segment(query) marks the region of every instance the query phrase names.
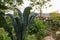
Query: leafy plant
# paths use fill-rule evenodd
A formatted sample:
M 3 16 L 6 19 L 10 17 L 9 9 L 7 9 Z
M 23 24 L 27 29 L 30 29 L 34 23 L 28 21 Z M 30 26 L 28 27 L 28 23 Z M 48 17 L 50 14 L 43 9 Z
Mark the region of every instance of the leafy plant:
M 20 15 L 16 17 L 11 14 L 8 14 L 4 15 L 4 18 L 2 14 L 2 16 L 4 20 L 4 24 L 5 24 L 3 27 L 5 30 L 6 31 L 8 32 L 12 40 L 15 40 L 13 38 L 12 31 L 6 20 L 5 16 L 10 16 L 11 19 L 13 23 L 15 33 L 16 33 L 17 40 L 24 40 L 25 38 L 23 37 L 25 37 L 27 33 L 26 32 L 29 24 L 30 26 L 32 24 L 35 17 L 36 16 L 38 15 L 36 13 L 32 14 L 30 14 L 30 10 L 33 9 L 31 7 L 27 7 L 26 9 L 25 7 L 24 13 L 20 13 L 22 12 L 20 10 L 16 8 L 18 12 L 18 15 Z
M 54 12 L 53 13 L 52 12 L 50 16 L 52 20 L 52 23 L 51 24 L 53 29 L 57 31 L 60 27 L 60 25 L 59 14 Z
M 3 40 L 3 36 L 1 34 L 0 36 L 0 40 Z
M 41 20 L 36 20 L 35 19 L 34 24 L 31 24 L 33 25 L 29 27 L 29 34 L 34 34 L 38 37 L 42 37 L 41 36 L 43 37 L 49 34 L 49 29 L 48 31 L 49 28 L 45 21 Z

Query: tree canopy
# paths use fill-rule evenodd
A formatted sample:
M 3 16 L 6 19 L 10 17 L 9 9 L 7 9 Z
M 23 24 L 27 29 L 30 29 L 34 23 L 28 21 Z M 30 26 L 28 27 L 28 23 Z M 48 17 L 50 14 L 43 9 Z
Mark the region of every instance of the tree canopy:
M 33 3 L 30 4 L 33 6 L 37 6 L 36 9 L 38 9 L 40 12 L 40 17 L 43 10 L 41 9 L 53 6 L 50 4 L 50 1 L 52 0 L 29 0 Z M 47 5 L 48 2 L 48 7 Z
M 9 8 L 17 6 L 15 5 L 19 5 L 24 2 L 22 1 L 24 0 L 0 0 L 0 10 L 8 9 Z

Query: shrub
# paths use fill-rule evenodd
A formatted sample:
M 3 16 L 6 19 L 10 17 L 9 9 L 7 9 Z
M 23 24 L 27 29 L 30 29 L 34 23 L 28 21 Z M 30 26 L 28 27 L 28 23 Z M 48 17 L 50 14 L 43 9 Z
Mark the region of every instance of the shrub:
M 29 27 L 29 32 L 28 30 L 29 34 L 34 34 L 38 37 L 41 36 L 45 36 L 50 33 L 49 32 L 48 30 L 49 28 L 45 21 L 41 20 L 35 20 L 33 25 L 32 23 L 32 26 Z

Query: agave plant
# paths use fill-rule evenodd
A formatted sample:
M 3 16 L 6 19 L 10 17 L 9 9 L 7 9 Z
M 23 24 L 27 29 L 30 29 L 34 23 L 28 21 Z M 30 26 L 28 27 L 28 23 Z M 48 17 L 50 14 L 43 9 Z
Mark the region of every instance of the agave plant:
M 14 26 L 14 30 L 16 34 L 17 40 L 25 40 L 24 36 L 25 37 L 27 33 L 27 30 L 28 26 L 32 24 L 34 19 L 37 15 L 37 13 L 32 13 L 34 14 L 30 13 L 30 10 L 33 8 L 29 7 L 27 7 L 25 8 L 23 14 L 17 7 L 16 9 L 18 12 L 18 17 L 16 17 L 11 14 L 6 14 L 3 16 L 2 14 L 3 21 L 4 19 L 4 24 L 5 24 L 3 28 L 5 29 L 5 32 L 6 30 L 9 34 L 12 40 L 15 40 L 13 38 L 12 31 L 9 25 L 7 24 L 6 19 L 4 16 L 10 16 L 10 17 L 12 21 Z

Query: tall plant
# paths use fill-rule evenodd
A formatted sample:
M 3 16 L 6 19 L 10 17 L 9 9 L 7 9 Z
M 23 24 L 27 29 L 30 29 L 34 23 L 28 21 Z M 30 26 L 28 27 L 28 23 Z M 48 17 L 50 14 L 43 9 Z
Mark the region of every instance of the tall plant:
M 10 16 L 11 19 L 14 25 L 14 30 L 16 34 L 17 40 L 25 40 L 25 38 L 24 37 L 26 36 L 27 33 L 26 32 L 27 31 L 28 25 L 31 25 L 33 23 L 33 20 L 34 20 L 35 16 L 37 16 L 37 14 L 36 13 L 32 14 L 30 12 L 31 9 L 32 9 L 31 7 L 26 7 L 23 13 L 21 13 L 21 11 L 19 9 L 16 8 L 18 12 L 18 17 L 16 17 L 10 14 L 6 14 L 6 15 L 4 15 L 4 16 Z M 13 37 L 11 30 L 9 30 L 10 28 L 9 25 L 6 23 L 6 20 L 5 17 L 3 17 L 3 15 L 2 16 L 5 22 L 4 23 L 5 24 L 4 27 L 2 28 L 7 29 L 6 31 L 11 35 L 11 39 L 14 40 Z M 7 28 L 4 28 L 7 27 Z M 11 32 L 11 34 L 10 33 Z M 8 29 L 9 28 L 9 29 Z

